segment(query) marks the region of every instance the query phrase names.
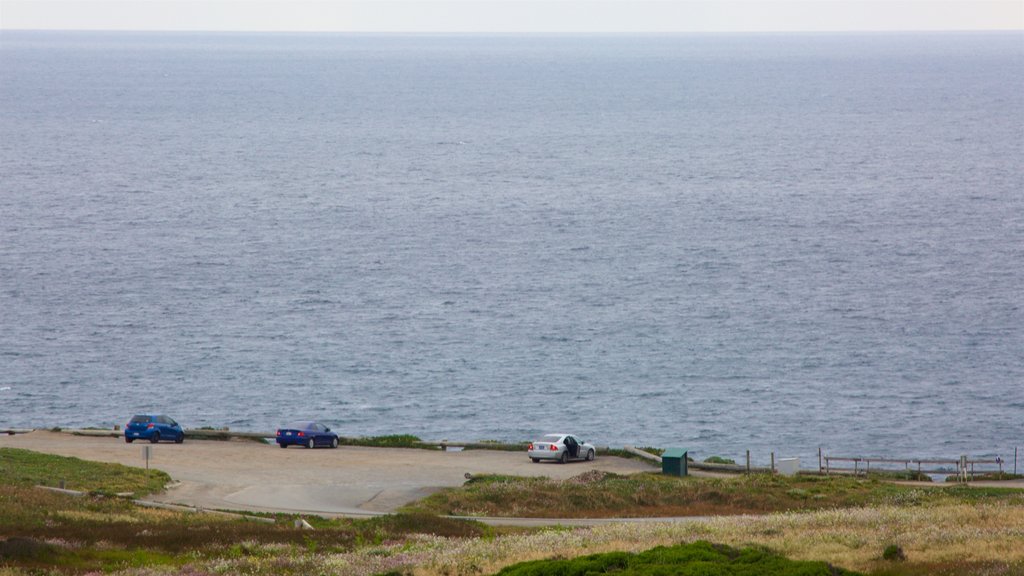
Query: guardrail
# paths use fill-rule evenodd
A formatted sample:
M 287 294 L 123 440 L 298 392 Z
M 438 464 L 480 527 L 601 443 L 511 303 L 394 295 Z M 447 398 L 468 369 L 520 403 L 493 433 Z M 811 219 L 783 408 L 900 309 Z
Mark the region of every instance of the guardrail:
M 834 473 L 841 474 L 866 475 L 872 473 L 872 464 L 876 465 L 874 472 L 915 472 L 919 474 L 935 474 L 956 475 L 963 480 L 973 479 L 976 474 L 995 473 L 1004 474 L 1002 458 L 989 459 L 969 458 L 965 455 L 955 459 L 935 459 L 834 456 L 824 455 L 820 457 L 824 464 L 819 464 L 819 471 L 827 475 Z M 834 466 L 832 462 L 851 463 L 854 466 Z M 894 465 L 902 466 L 902 470 L 892 466 Z

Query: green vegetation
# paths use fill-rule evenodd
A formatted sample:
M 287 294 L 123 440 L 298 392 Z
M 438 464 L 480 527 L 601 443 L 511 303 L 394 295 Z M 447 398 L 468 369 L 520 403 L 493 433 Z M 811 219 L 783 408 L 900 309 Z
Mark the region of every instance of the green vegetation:
M 901 547 L 892 543 L 891 545 L 887 546 L 883 552 L 882 556 L 884 560 L 893 561 L 902 561 L 906 559 L 905 553 Z
M 712 456 L 707 458 L 703 461 L 704 463 L 715 464 L 725 464 L 734 465 L 736 464 L 735 460 L 718 456 Z
M 478 475 L 459 488 L 443 490 L 407 507 L 408 511 L 471 516 L 574 517 L 692 516 L 746 514 L 882 505 L 912 506 L 941 503 L 1024 502 L 1024 491 L 999 488 L 977 488 L 961 486 L 933 489 L 899 485 L 874 478 L 758 475 L 741 475 L 723 478 L 674 477 L 651 473 L 623 476 L 612 474 L 589 473 L 563 482 L 546 478 Z
M 987 472 L 985 473 L 978 473 L 971 476 L 970 481 L 995 481 L 1016 480 L 1024 478 L 1024 475 L 1005 472 Z M 945 478 L 945 482 L 958 482 L 960 478 L 956 475 L 950 475 Z
M 828 576 L 855 575 L 855 573 L 839 569 L 822 562 L 792 561 L 766 550 L 754 548 L 737 549 L 702 541 L 667 547 L 661 546 L 636 554 L 617 552 L 598 554 L 571 559 L 529 561 L 507 567 L 499 572 L 497 576 L 584 576 L 606 574 L 614 574 L 618 576 L 693 576 Z
M 115 464 L 106 464 L 82 460 L 77 458 L 48 455 L 16 448 L 0 448 L 0 482 L 9 485 L 34 486 L 39 485 L 56 486 L 63 480 L 67 489 L 107 494 L 132 493 L 139 496 L 159 491 L 170 481 L 170 477 L 162 471 L 142 469 Z
M 354 438 L 344 437 L 339 437 L 339 445 L 371 447 L 402 448 L 424 448 L 433 449 L 433 447 L 423 445 L 421 439 L 413 435 L 403 434 L 401 435 L 392 435 L 368 437 L 358 437 Z

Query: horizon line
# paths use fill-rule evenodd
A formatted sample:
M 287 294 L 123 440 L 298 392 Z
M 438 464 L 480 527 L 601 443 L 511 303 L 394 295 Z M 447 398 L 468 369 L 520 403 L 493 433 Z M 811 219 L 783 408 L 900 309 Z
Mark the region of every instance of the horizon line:
M 329 34 L 362 35 L 402 35 L 415 36 L 450 35 L 471 36 L 475 35 L 498 36 L 659 36 L 686 35 L 753 34 L 898 34 L 919 33 L 923 34 L 942 33 L 1003 33 L 1024 32 L 1024 28 L 940 28 L 874 29 L 870 28 L 854 29 L 786 29 L 684 30 L 594 30 L 590 31 L 558 30 L 545 31 L 531 30 L 481 30 L 477 31 L 457 30 L 341 30 L 237 29 L 151 28 L 0 28 L 0 34 L 7 32 L 138 33 L 186 33 L 251 34 L 312 34 L 325 35 Z

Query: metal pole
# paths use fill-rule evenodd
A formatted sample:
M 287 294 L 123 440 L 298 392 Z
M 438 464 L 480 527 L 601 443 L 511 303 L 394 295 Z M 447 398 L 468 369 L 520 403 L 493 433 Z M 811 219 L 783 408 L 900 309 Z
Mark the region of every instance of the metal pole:
M 821 472 L 822 468 L 822 450 L 820 446 L 819 445 L 818 451 L 819 469 L 819 473 Z
M 1017 457 L 1018 449 L 1019 448 L 1015 447 L 1014 456 L 1014 475 L 1018 474 L 1017 473 Z
M 750 464 L 750 452 L 749 450 L 750 449 L 746 450 L 746 473 L 749 474 L 751 465 Z
M 773 450 L 771 453 L 771 473 L 774 474 L 775 472 L 775 454 Z

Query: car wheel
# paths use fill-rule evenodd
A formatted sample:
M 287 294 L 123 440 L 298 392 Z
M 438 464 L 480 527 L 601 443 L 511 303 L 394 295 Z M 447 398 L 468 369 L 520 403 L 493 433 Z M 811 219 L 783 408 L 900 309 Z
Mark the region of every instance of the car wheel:
M 158 443 L 160 440 L 160 436 L 159 432 L 155 432 L 150 438 L 150 442 L 154 444 Z
M 183 442 L 185 437 L 183 433 L 179 433 L 175 440 L 175 443 L 180 444 L 184 443 Z
M 307 443 L 306 446 L 311 449 L 314 448 L 315 444 L 314 439 L 312 438 L 310 438 Z
M 286 448 L 287 448 L 287 444 L 281 443 L 280 442 L 279 447 L 283 449 Z
M 535 463 L 539 463 L 540 461 L 540 459 L 538 458 L 531 458 L 532 462 Z
M 595 454 L 594 450 L 589 450 L 587 454 L 586 461 L 591 461 L 595 460 Z
M 131 442 L 132 444 L 133 440 L 132 438 L 127 438 L 126 436 L 125 441 L 125 442 L 130 444 Z
M 335 438 L 332 438 L 331 444 L 331 448 L 335 450 L 338 446 L 338 440 L 335 436 Z
M 569 457 L 568 450 L 565 450 L 561 455 L 560 460 L 560 464 L 564 464 L 568 463 L 569 459 Z

